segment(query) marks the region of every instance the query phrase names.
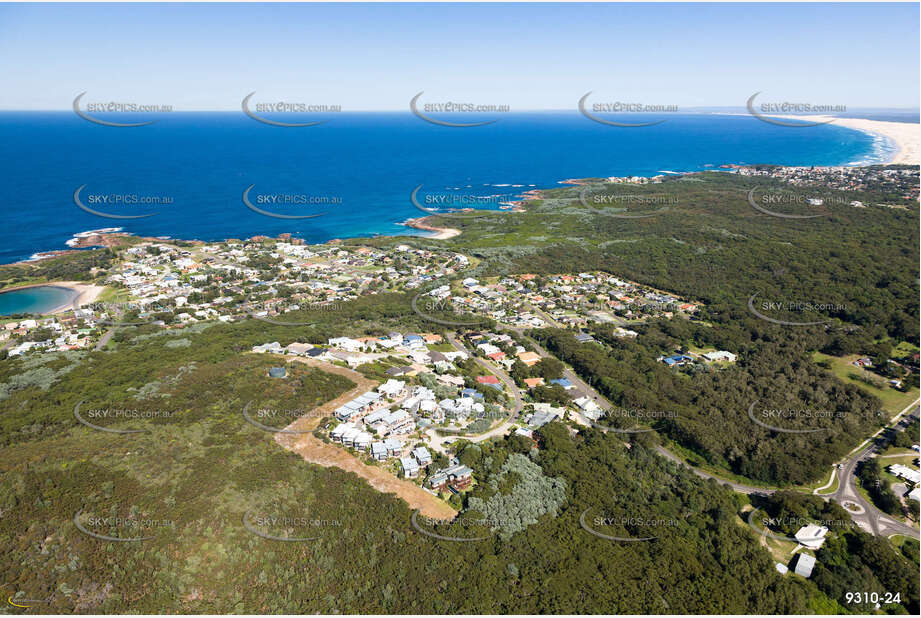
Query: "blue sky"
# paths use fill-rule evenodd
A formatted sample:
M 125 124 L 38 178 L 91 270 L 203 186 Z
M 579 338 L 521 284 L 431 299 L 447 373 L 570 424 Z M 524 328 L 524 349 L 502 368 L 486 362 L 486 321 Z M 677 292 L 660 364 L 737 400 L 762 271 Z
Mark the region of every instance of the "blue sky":
M 740 106 L 757 90 L 765 100 L 843 104 L 849 107 L 919 107 L 919 4 L 865 4 L 426 4 L 299 5 L 213 4 L 187 5 L 64 4 L 54 5 L 0 4 L 0 109 L 69 109 L 75 96 L 86 90 L 88 100 L 168 104 L 179 110 L 238 110 L 243 96 L 256 90 L 258 100 L 337 104 L 349 110 L 406 110 L 411 97 L 424 89 L 424 100 L 506 104 L 513 110 L 573 108 L 581 95 L 594 90 L 593 101 L 623 101 L 691 106 Z

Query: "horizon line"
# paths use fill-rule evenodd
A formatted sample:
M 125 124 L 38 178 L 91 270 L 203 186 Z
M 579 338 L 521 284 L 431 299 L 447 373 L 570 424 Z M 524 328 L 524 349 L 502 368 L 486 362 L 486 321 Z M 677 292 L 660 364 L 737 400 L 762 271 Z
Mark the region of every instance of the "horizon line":
M 921 106 L 856 106 L 844 112 L 790 112 L 790 114 L 801 115 L 817 114 L 822 115 L 833 115 L 855 111 L 898 111 L 909 112 L 913 111 L 921 113 Z M 740 110 L 747 113 L 747 109 L 744 105 L 699 105 L 684 107 L 674 111 L 634 112 L 608 112 L 610 113 L 633 114 L 643 113 L 650 114 L 675 114 L 683 111 Z M 181 112 L 198 113 L 219 113 L 223 112 L 236 113 L 243 111 L 239 108 L 191 108 L 189 109 L 174 109 L 169 111 L 133 112 L 115 112 L 119 113 L 138 113 L 161 114 Z M 567 108 L 525 108 L 506 111 L 492 111 L 474 112 L 478 114 L 488 114 L 497 113 L 502 114 L 548 112 L 579 112 L 578 107 Z M 411 109 L 407 108 L 365 109 L 354 109 L 335 111 L 326 111 L 308 112 L 312 114 L 338 114 L 359 112 L 366 113 L 407 112 L 412 113 Z M 0 113 L 7 112 L 66 112 L 73 113 L 72 106 L 63 108 L 41 108 L 35 109 L 13 108 L 0 108 Z M 299 112 L 263 112 L 286 114 Z M 441 112 L 445 113 L 457 113 L 455 112 Z

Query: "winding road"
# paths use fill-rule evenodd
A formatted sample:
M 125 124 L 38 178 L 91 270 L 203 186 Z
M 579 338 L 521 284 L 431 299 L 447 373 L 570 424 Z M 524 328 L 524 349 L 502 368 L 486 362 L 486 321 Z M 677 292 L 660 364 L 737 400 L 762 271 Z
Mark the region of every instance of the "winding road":
M 843 506 L 848 501 L 860 506 L 863 512 L 859 513 L 849 511 L 851 518 L 866 531 L 878 536 L 888 536 L 898 534 L 919 538 L 918 530 L 884 513 L 861 496 L 856 487 L 857 480 L 855 473 L 859 463 L 874 456 L 878 452 L 880 444 L 875 440 L 887 428 L 882 428 L 869 439 L 869 447 L 858 446 L 849 457 L 835 467 L 834 472 L 837 476 L 839 483 L 838 490 L 831 494 L 817 494 L 827 500 L 831 498 Z M 691 469 L 693 473 L 702 478 L 715 480 L 737 492 L 749 495 L 767 496 L 777 492 L 778 488 L 755 487 L 722 478 L 691 465 L 672 452 L 661 446 L 657 446 L 656 450 L 663 457 Z M 570 370 L 566 369 L 563 374 L 574 384 L 577 395 L 590 397 L 601 407 L 608 411 L 611 407 L 610 403 Z M 918 414 L 905 415 L 910 410 L 919 404 L 918 399 L 892 418 L 887 427 L 893 426 L 903 431 Z M 527 338 L 541 357 L 552 356 L 533 340 L 523 335 L 523 329 L 513 329 L 521 336 Z
M 896 534 L 919 538 L 918 530 L 884 513 L 863 497 L 857 489 L 856 471 L 860 463 L 874 457 L 879 451 L 882 445 L 876 438 L 884 431 L 880 430 L 870 440 L 870 445 L 862 449 L 858 447 L 857 453 L 844 461 L 835 470 L 839 483 L 837 491 L 824 497 L 832 499 L 843 505 L 846 501 L 859 505 L 865 511 L 859 514 L 851 512 L 851 518 L 866 531 L 878 536 L 889 536 Z M 889 425 L 903 432 L 918 415 L 918 410 L 911 414 L 905 414 L 912 408 L 918 405 L 917 399 L 894 417 Z
M 524 403 L 520 391 L 514 381 L 506 372 L 478 357 L 455 338 L 453 334 L 446 334 L 445 338 L 455 349 L 466 353 L 478 364 L 499 379 L 514 398 L 514 405 L 508 418 L 501 424 L 481 434 L 471 435 L 460 433 L 448 435 L 440 435 L 436 429 L 427 429 L 426 433 L 429 437 L 431 446 L 442 453 L 446 453 L 445 441 L 461 438 L 471 442 L 480 442 L 495 437 L 504 435 L 517 420 L 523 409 Z

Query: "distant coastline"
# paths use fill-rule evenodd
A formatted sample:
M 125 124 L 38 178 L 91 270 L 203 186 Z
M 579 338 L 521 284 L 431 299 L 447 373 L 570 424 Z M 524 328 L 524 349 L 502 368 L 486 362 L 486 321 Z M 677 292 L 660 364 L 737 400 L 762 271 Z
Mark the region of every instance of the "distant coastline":
M 770 117 L 793 119 L 808 122 L 828 122 L 833 125 L 858 131 L 887 140 L 893 145 L 895 149 L 891 157 L 885 164 L 898 164 L 921 165 L 921 156 L 919 156 L 919 143 L 921 143 L 921 124 L 900 122 L 841 117 L 822 115 L 807 116 L 799 115 L 778 115 Z
M 871 163 L 852 163 L 844 166 L 856 167 L 885 164 L 921 165 L 921 124 L 856 118 L 815 115 L 772 115 L 771 118 L 785 118 L 808 122 L 827 122 L 832 125 L 860 132 L 878 140 L 884 140 L 889 147 L 877 151 L 888 160 Z M 34 253 L 27 259 L 14 261 L 3 265 L 23 265 L 70 254 L 76 251 L 93 247 L 115 247 L 122 243 L 122 238 L 133 237 L 153 241 L 170 239 L 170 237 L 149 237 L 125 232 L 120 228 L 105 228 L 76 233 L 65 243 L 70 249 L 51 249 Z M 458 236 L 462 232 L 455 228 L 434 226 L 431 222 L 431 217 L 420 217 L 406 220 L 398 224 L 429 233 L 423 237 L 438 240 L 446 240 Z M 531 188 L 523 192 L 520 200 L 511 203 L 516 211 L 522 210 L 522 204 L 532 199 L 538 199 L 544 189 Z M 558 184 L 571 184 L 578 181 L 570 180 L 558 181 Z M 814 167 L 829 167 L 818 165 Z

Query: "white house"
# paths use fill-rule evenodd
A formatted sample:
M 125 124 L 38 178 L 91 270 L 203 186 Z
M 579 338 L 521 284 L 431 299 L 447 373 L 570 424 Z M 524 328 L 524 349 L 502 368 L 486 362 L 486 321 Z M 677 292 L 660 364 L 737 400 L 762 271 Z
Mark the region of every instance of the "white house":
M 392 398 L 400 397 L 405 391 L 405 382 L 393 379 L 390 379 L 376 389 L 383 395 Z
M 893 464 L 888 467 L 889 471 L 896 476 L 914 484 L 921 482 L 921 472 L 920 472 L 902 464 Z
M 722 361 L 735 362 L 738 356 L 728 351 L 715 351 L 703 354 L 704 358 L 711 362 L 716 361 Z
M 796 532 L 794 536 L 799 544 L 813 550 L 819 550 L 825 541 L 825 536 L 830 530 L 826 527 L 813 524 L 808 524 Z
M 357 352 L 363 348 L 363 344 L 359 341 L 346 337 L 338 337 L 328 339 L 329 346 L 352 352 Z
M 587 396 L 583 396 L 572 401 L 580 410 L 585 417 L 591 420 L 597 421 L 603 414 L 603 412 L 599 406 Z
M 419 472 L 419 465 L 415 459 L 411 457 L 401 457 L 400 460 L 404 473 L 404 478 L 414 478 L 418 476 Z

